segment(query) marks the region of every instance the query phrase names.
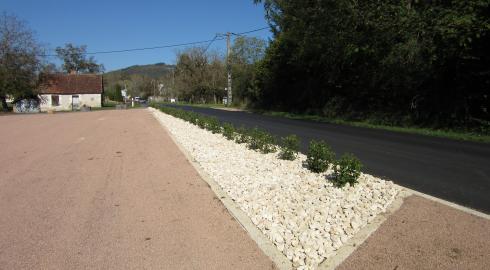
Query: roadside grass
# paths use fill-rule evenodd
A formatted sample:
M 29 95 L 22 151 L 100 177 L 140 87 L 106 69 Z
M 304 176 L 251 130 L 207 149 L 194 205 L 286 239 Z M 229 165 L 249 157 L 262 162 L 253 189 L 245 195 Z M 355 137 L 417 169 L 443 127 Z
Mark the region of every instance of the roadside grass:
M 236 106 L 238 105 L 226 106 L 225 104 L 219 103 L 198 103 L 178 102 L 174 103 L 166 102 L 158 102 L 153 104 L 159 105 L 157 104 L 165 105 L 182 105 L 194 107 L 205 108 L 228 108 L 241 109 L 245 109 L 245 106 Z
M 370 123 L 369 120 L 363 121 L 354 121 L 342 119 L 334 119 L 315 115 L 297 114 L 285 112 L 271 111 L 252 111 L 255 113 L 272 116 L 282 117 L 290 119 L 314 121 L 359 127 L 375 129 L 379 129 L 397 132 L 415 134 L 458 140 L 477 142 L 490 143 L 490 135 L 487 135 L 471 132 L 455 130 L 435 129 L 416 127 L 405 127 Z

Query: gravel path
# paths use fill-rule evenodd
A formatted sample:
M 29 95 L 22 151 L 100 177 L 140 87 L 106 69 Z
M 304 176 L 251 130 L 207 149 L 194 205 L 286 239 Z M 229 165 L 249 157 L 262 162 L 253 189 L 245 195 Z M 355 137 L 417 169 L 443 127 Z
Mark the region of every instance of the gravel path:
M 0 116 L 0 146 L 2 150 L 0 157 L 0 269 L 219 269 L 272 269 L 274 265 L 223 206 L 161 126 L 148 111 L 135 109 L 124 111 L 102 111 L 83 113 L 67 113 Z
M 247 149 L 245 145 L 229 141 L 219 134 L 213 134 L 184 121 L 150 108 L 154 115 L 190 153 L 201 166 L 229 195 L 250 218 L 255 225 L 292 261 L 294 266 L 299 269 L 313 269 L 323 260 L 334 255 L 336 250 L 379 214 L 384 212 L 399 192 L 400 188 L 392 183 L 366 174 L 362 174 L 357 185 L 340 189 L 333 186 L 326 178 L 332 171 L 321 174 L 310 173 L 302 164 L 306 157 L 300 154 L 296 161 L 284 161 L 277 158 L 277 153 L 261 154 Z

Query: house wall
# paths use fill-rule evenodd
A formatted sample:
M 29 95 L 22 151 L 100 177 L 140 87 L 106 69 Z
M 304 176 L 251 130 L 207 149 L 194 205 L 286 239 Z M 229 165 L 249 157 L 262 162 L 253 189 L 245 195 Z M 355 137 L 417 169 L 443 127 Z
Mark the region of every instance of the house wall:
M 59 95 L 59 106 L 52 106 L 52 96 L 54 95 L 48 94 L 40 95 L 41 99 L 41 111 L 49 111 L 47 110 L 61 111 L 72 110 L 72 95 Z M 82 107 L 84 105 L 91 107 L 101 107 L 101 94 L 79 94 L 79 107 Z

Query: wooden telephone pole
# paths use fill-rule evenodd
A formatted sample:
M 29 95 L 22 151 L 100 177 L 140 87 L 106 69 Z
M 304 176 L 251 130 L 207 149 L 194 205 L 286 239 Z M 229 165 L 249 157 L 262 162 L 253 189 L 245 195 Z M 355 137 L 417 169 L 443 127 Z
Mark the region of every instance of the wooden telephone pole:
M 231 33 L 229 32 L 226 33 L 227 39 L 227 80 L 228 84 L 227 89 L 227 101 L 226 105 L 229 106 L 231 106 L 232 102 L 232 77 L 231 72 L 230 47 L 230 39 Z

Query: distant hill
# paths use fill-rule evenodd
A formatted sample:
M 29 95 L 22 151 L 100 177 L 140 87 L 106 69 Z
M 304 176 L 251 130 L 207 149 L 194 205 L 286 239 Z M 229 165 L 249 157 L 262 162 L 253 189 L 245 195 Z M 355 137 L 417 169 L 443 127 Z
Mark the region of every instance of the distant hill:
M 164 63 L 155 63 L 157 64 L 141 65 L 136 65 L 121 69 L 108 72 L 103 75 L 108 80 L 116 80 L 122 77 L 128 77 L 132 75 L 142 75 L 147 76 L 151 78 L 158 78 L 171 71 L 175 68 L 175 65 L 168 65 Z

